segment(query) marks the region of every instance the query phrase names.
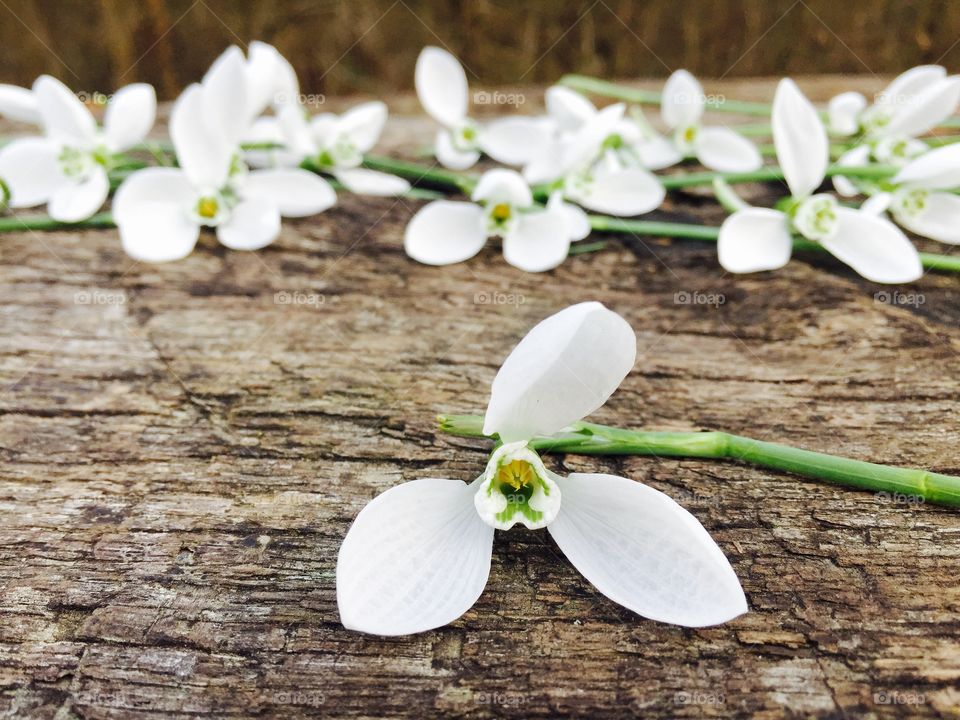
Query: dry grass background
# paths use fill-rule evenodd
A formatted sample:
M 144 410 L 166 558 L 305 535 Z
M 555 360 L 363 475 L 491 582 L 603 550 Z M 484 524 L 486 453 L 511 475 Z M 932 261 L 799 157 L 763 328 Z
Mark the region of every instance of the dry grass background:
M 483 0 L 457 3 L 444 0 L 293 0 L 243 2 L 236 0 L 0 0 L 0 81 L 28 84 L 40 72 L 52 73 L 79 90 L 107 92 L 129 81 L 152 81 L 167 99 L 197 77 L 228 43 L 262 39 L 273 43 L 295 63 L 305 91 L 328 93 L 379 93 L 410 88 L 415 57 L 424 44 L 444 44 L 462 59 L 474 84 L 548 83 L 568 71 L 624 78 L 664 76 L 681 65 L 706 77 L 825 73 L 890 74 L 924 61 L 960 65 L 957 30 L 960 26 L 960 2 L 889 0 L 646 0 L 591 0 L 587 2 Z

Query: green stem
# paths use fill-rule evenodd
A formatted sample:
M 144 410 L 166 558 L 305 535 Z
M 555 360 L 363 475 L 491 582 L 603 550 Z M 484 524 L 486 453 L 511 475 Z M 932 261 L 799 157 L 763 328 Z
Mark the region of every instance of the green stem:
M 894 467 L 856 460 L 722 432 L 653 432 L 622 429 L 579 421 L 569 431 L 553 437 L 537 437 L 530 441 L 530 446 L 537 451 L 594 455 L 644 455 L 731 460 L 790 473 L 839 485 L 916 498 L 935 503 L 960 507 L 960 477 L 931 472 L 925 470 Z M 469 437 L 483 437 L 481 416 L 439 416 L 440 429 L 451 434 Z
M 715 178 L 713 184 L 714 194 L 721 206 L 730 213 L 736 212 L 750 207 L 733 189 L 726 181 L 720 178 Z
M 0 217 L 0 232 L 37 231 L 62 230 L 81 228 L 111 228 L 115 226 L 111 213 L 105 213 L 96 214 L 85 220 L 73 223 L 68 223 L 57 221 L 47 216 L 32 215 Z
M 766 166 L 755 171 L 728 173 L 722 173 L 709 171 L 689 173 L 679 173 L 659 177 L 664 187 L 669 190 L 700 185 L 710 185 L 718 178 L 732 184 L 751 182 L 767 182 L 784 180 L 784 174 L 778 166 Z M 830 165 L 826 171 L 826 177 L 841 176 L 866 179 L 886 179 L 897 173 L 899 169 L 895 167 L 878 165 L 866 166 L 852 166 Z
M 474 176 L 456 172 L 437 167 L 430 167 L 416 163 L 385 157 L 367 155 L 363 161 L 363 167 L 393 174 L 411 181 L 411 183 L 428 187 L 458 191 L 469 195 L 478 181 Z

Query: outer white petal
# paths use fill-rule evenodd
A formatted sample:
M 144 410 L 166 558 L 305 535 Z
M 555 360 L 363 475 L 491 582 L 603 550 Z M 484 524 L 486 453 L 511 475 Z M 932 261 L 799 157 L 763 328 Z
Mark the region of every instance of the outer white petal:
M 153 126 L 156 114 L 156 96 L 153 86 L 143 83 L 136 83 L 121 88 L 111 99 L 107 107 L 104 118 L 104 132 L 106 141 L 112 150 L 121 151 L 143 141 Z
M 437 47 L 427 46 L 421 52 L 416 63 L 415 76 L 415 85 L 418 96 L 426 112 L 435 120 L 443 125 L 450 127 L 460 124 L 467 117 L 468 97 L 468 85 L 465 73 L 458 60 L 448 52 Z
M 564 213 L 567 226 L 567 231 L 571 241 L 583 240 L 591 233 L 592 229 L 589 218 L 581 208 L 573 204 L 565 202 L 560 191 L 554 191 L 549 198 L 547 206 L 550 210 Z
M 231 147 L 239 143 L 253 119 L 249 114 L 246 61 L 240 48 L 234 45 L 230 47 L 216 59 L 202 80 L 204 120 L 210 133 L 216 138 L 222 138 Z
M 282 132 L 285 144 L 293 154 L 298 155 L 302 158 L 317 153 L 319 148 L 312 131 L 310 122 L 302 106 L 298 104 L 289 104 L 283 106 L 278 113 L 278 123 Z
M 491 204 L 500 203 L 507 203 L 515 207 L 529 207 L 533 201 L 531 189 L 521 175 L 517 171 L 501 168 L 486 171 L 480 178 L 472 193 L 472 200 L 481 201 Z
M 946 77 L 946 71 L 944 67 L 936 65 L 924 65 L 911 68 L 899 75 L 882 91 L 875 97 L 875 103 L 880 106 L 893 107 L 900 106 L 912 102 L 915 96 L 927 87 Z
M 180 165 L 195 187 L 206 190 L 222 188 L 226 182 L 231 160 L 232 148 L 220 138 L 211 135 L 204 120 L 203 90 L 199 85 L 193 84 L 182 93 L 175 103 L 171 112 L 170 133 Z
M 858 145 L 842 154 L 837 161 L 837 165 L 852 167 L 856 167 L 868 165 L 870 160 L 870 148 L 866 145 Z M 834 187 L 838 194 L 844 197 L 853 197 L 860 194 L 860 190 L 852 180 L 843 176 L 835 175 L 832 179 Z
M 73 92 L 60 81 L 48 75 L 42 75 L 33 83 L 33 91 L 42 120 L 47 133 L 61 140 L 68 141 L 86 147 L 94 142 L 96 135 L 96 122 L 92 114 Z
M 381 101 L 371 101 L 355 106 L 342 115 L 338 121 L 339 131 L 349 138 L 361 153 L 366 153 L 376 145 L 388 117 L 388 107 Z
M 838 228 L 834 236 L 821 242 L 829 252 L 867 279 L 880 283 L 898 283 L 911 282 L 920 278 L 923 272 L 917 251 L 902 231 L 885 218 L 844 207 L 837 208 Z
M 405 229 L 404 242 L 405 250 L 410 257 L 419 262 L 431 265 L 448 265 L 466 260 L 477 254 L 486 242 L 483 209 L 474 203 L 439 200 L 425 205 L 410 221 Z
M 660 170 L 677 164 L 683 159 L 683 155 L 669 139 L 661 136 L 656 136 L 642 141 L 634 146 L 640 157 L 641 162 L 648 170 Z
M 60 186 L 51 197 L 48 203 L 48 212 L 53 219 L 62 222 L 76 222 L 87 219 L 103 207 L 109 193 L 109 182 L 106 171 L 98 165 L 83 183 L 68 182 Z
M 748 611 L 747 603 L 738 579 L 723 553 L 697 519 L 666 495 L 647 486 L 622 477 L 598 474 L 573 474 L 566 478 L 556 478 L 563 497 L 560 511 L 548 530 L 568 559 L 600 592 L 613 601 L 647 618 L 690 627 L 702 627 L 726 622 Z
M 0 84 L 0 115 L 16 121 L 34 124 L 39 124 L 41 119 L 36 98 L 30 90 L 17 86 L 5 84 Z
M 811 194 L 822 182 L 829 159 L 829 151 L 827 135 L 816 109 L 802 93 L 791 79 L 783 78 L 778 85 L 774 100 L 772 114 L 772 131 L 778 159 L 793 197 L 803 198 Z
M 550 134 L 546 131 L 546 127 L 541 118 L 517 116 L 513 116 L 494 121 L 485 126 L 481 135 L 481 145 L 484 152 L 497 162 L 512 165 L 524 165 L 546 150 L 551 141 Z
M 563 144 L 555 140 L 543 149 L 525 165 L 522 171 L 522 175 L 527 182 L 533 184 L 553 182 L 561 177 L 565 170 L 563 159 L 564 153 Z
M 960 143 L 948 145 L 932 150 L 909 162 L 892 179 L 893 184 L 908 185 L 930 189 L 951 189 L 960 187 Z
M 545 103 L 549 116 L 556 121 L 558 128 L 561 132 L 569 132 L 576 131 L 596 115 L 597 110 L 591 101 L 578 92 L 562 86 L 552 86 L 545 92 Z
M 792 243 L 786 216 L 778 211 L 765 208 L 749 208 L 736 212 L 727 218 L 721 227 L 718 239 L 718 258 L 721 265 L 725 270 L 735 273 L 746 273 L 776 269 L 785 266 L 791 257 Z
M 869 214 L 882 215 L 890 206 L 892 199 L 892 194 L 888 192 L 878 192 L 864 201 L 860 207 L 861 211 Z
M 568 219 L 564 211 L 559 209 L 528 212 L 522 215 L 514 230 L 503 238 L 503 249 L 504 257 L 509 264 L 527 272 L 543 272 L 556 267 L 564 261 L 568 254 L 571 240 Z
M 279 209 L 276 204 L 267 198 L 251 197 L 243 200 L 232 209 L 230 216 L 225 222 L 217 226 L 216 233 L 219 241 L 227 247 L 236 250 L 257 250 L 271 244 L 279 234 L 281 226 Z
M 569 307 L 547 318 L 531 329 L 506 359 L 493 381 L 490 401 L 486 411 L 483 432 L 489 434 L 498 433 L 504 443 L 526 440 L 538 435 L 550 435 L 585 417 L 599 408 L 616 389 L 633 366 L 636 355 L 636 336 L 627 321 L 598 302 L 586 302 Z
M 561 161 L 562 174 L 578 169 L 595 161 L 601 153 L 604 141 L 612 134 L 622 128 L 622 123 L 626 105 L 618 103 L 605 108 L 598 113 L 566 142 L 562 144 L 563 154 Z
M 201 229 L 188 215 L 188 209 L 195 198 L 193 188 L 183 171 L 177 168 L 149 168 L 137 172 L 127 178 L 117 191 L 113 203 L 113 214 L 118 225 L 124 250 L 134 259 L 150 262 L 164 262 L 180 259 L 192 253 Z
M 477 482 L 470 485 L 455 480 L 423 479 L 401 484 L 376 497 L 357 516 L 340 549 L 337 562 L 337 602 L 342 624 L 349 629 L 379 635 L 403 635 L 426 631 L 453 622 L 471 607 L 482 593 L 489 575 L 494 529 L 481 520 L 473 505 Z
M 621 216 L 632 216 L 647 213 L 659 207 L 665 198 L 665 190 L 655 176 L 641 168 L 628 168 L 620 170 L 598 172 L 587 194 L 572 198 L 585 207 L 599 213 Z
M 278 147 L 273 149 L 253 150 L 244 150 L 244 159 L 248 166 L 257 168 L 270 167 L 297 167 L 307 153 L 298 153 L 284 147 Z M 271 143 L 281 146 L 286 145 L 286 140 L 279 116 L 273 115 L 261 117 L 254 121 L 243 139 L 243 143 Z
M 270 106 L 278 106 L 298 102 L 299 86 L 295 71 L 287 60 L 271 45 L 258 41 L 252 41 L 248 47 L 247 72 L 248 83 L 247 102 L 247 114 L 249 118 L 254 118 Z
M 257 197 L 266 199 L 279 209 L 280 214 L 285 217 L 305 217 L 325 211 L 336 203 L 336 193 L 327 181 L 313 173 L 299 168 L 252 170 L 247 176 L 243 188 L 243 194 L 245 198 Z
M 407 180 L 390 174 L 362 168 L 336 170 L 335 176 L 350 192 L 373 196 L 394 196 L 402 194 L 410 190 L 410 184 Z
M 951 76 L 938 81 L 924 88 L 909 101 L 898 108 L 883 132 L 885 136 L 896 136 L 915 137 L 924 133 L 941 123 L 955 111 L 960 100 L 960 76 Z
M 454 147 L 450 132 L 442 127 L 436 135 L 435 144 L 435 151 L 437 159 L 444 167 L 455 170 L 465 170 L 475 165 L 480 158 L 480 152 L 476 150 L 461 150 Z
M 62 173 L 57 159 L 59 151 L 57 144 L 39 136 L 14 140 L 0 150 L 0 177 L 9 187 L 11 194 L 10 207 L 15 208 L 30 207 L 46 203 L 57 189 L 69 181 Z
M 898 214 L 896 218 L 898 223 L 905 228 L 918 235 L 946 243 L 955 244 L 960 244 L 960 197 L 951 193 L 943 192 L 931 192 L 926 197 L 924 210 L 919 215 L 910 215 Z
M 666 125 L 671 128 L 683 127 L 696 124 L 702 115 L 704 107 L 704 95 L 702 86 L 694 76 L 683 68 L 674 72 L 667 80 L 662 93 L 661 116 Z
M 702 127 L 697 134 L 695 149 L 698 160 L 706 167 L 721 172 L 746 172 L 757 169 L 762 166 L 762 158 L 758 149 L 751 141 L 731 129 L 724 127 Z
M 845 92 L 832 97 L 828 105 L 828 123 L 830 131 L 836 135 L 847 136 L 854 135 L 859 130 L 861 113 L 866 109 L 867 101 L 863 95 L 857 92 Z

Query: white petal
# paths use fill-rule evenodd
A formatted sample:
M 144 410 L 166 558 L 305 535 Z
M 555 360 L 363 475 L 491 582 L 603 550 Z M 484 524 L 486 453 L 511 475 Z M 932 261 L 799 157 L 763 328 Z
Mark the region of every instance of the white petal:
M 476 255 L 486 242 L 483 209 L 473 203 L 439 200 L 430 203 L 420 209 L 407 225 L 404 237 L 404 246 L 408 255 L 416 261 L 431 265 L 445 265 L 463 261 Z
M 929 189 L 951 189 L 960 187 L 960 143 L 934 149 L 909 162 L 893 177 L 892 182 L 899 185 L 909 185 Z
M 263 198 L 270 201 L 284 217 L 305 217 L 322 212 L 333 206 L 336 201 L 336 193 L 327 181 L 311 172 L 298 168 L 280 169 L 253 170 L 247 176 L 243 186 L 243 197 L 248 198 Z
M 503 240 L 503 251 L 505 260 L 511 265 L 527 272 L 542 272 L 557 267 L 565 260 L 569 251 L 571 236 L 566 213 L 561 210 L 539 210 L 522 214 L 513 232 L 506 235 Z
M 837 258 L 848 265 L 865 278 L 880 283 L 898 283 L 911 282 L 921 277 L 923 270 L 916 250 L 902 231 L 885 218 L 839 206 L 837 210 L 838 228 L 833 237 L 821 241 L 824 247 Z
M 890 206 L 892 199 L 892 194 L 888 192 L 878 192 L 864 201 L 860 207 L 861 211 L 869 214 L 878 215 L 882 215 Z
M 702 127 L 697 134 L 696 143 L 696 152 L 698 160 L 709 169 L 721 172 L 746 172 L 761 168 L 762 158 L 758 149 L 752 142 L 731 129 L 724 127 Z
M 124 250 L 134 259 L 150 262 L 163 262 L 181 259 L 192 252 L 200 232 L 199 226 L 190 219 L 187 211 L 194 198 L 194 190 L 182 170 L 175 168 L 148 168 L 135 173 L 125 180 L 114 197 L 113 214 L 118 225 Z
M 494 529 L 481 520 L 474 507 L 476 484 L 468 485 L 456 480 L 424 479 L 405 483 L 380 494 L 360 512 L 347 534 L 339 551 L 336 578 L 338 607 L 342 624 L 349 629 L 379 635 L 403 635 L 426 631 L 452 622 L 473 606 L 485 587 L 489 575 Z
M 257 250 L 271 244 L 279 234 L 281 226 L 280 213 L 275 203 L 265 198 L 254 197 L 243 200 L 232 209 L 230 217 L 216 228 L 218 240 L 227 247 L 236 250 Z
M 109 193 L 109 181 L 105 169 L 97 166 L 85 181 L 81 183 L 69 182 L 60 186 L 51 197 L 48 204 L 49 215 L 54 219 L 61 222 L 76 222 L 87 219 L 103 207 Z
M 556 121 L 558 128 L 561 132 L 569 132 L 576 131 L 596 115 L 597 110 L 593 103 L 583 95 L 571 89 L 561 86 L 552 86 L 545 92 L 545 103 L 549 116 Z
M 285 144 L 290 150 L 294 154 L 304 157 L 317 153 L 319 149 L 309 120 L 302 106 L 298 104 L 290 104 L 282 107 L 278 113 L 278 122 L 283 134 Z
M 571 241 L 583 240 L 591 233 L 592 229 L 588 215 L 579 207 L 573 204 L 565 202 L 560 191 L 554 191 L 549 198 L 547 205 L 548 209 L 564 213 L 567 226 L 567 231 Z
M 917 215 L 898 214 L 896 218 L 900 225 L 920 236 L 951 244 L 960 244 L 960 197 L 951 193 L 941 192 L 932 192 L 926 195 L 924 211 Z
M 154 89 L 150 84 L 136 83 L 121 88 L 111 99 L 106 110 L 104 120 L 104 133 L 106 141 L 112 150 L 121 151 L 143 141 L 153 126 L 156 114 L 156 97 Z
M 519 173 L 513 170 L 498 168 L 486 172 L 481 176 L 471 195 L 474 201 L 482 201 L 490 204 L 507 203 L 515 207 L 529 207 L 533 201 L 531 189 L 527 183 Z
M 0 84 L 0 115 L 16 121 L 34 124 L 40 124 L 41 118 L 36 98 L 30 90 L 17 86 L 5 84 Z
M 569 307 L 547 318 L 531 329 L 506 359 L 493 381 L 490 401 L 486 411 L 483 432 L 489 434 L 498 433 L 504 443 L 526 440 L 538 435 L 551 435 L 594 412 L 616 389 L 633 366 L 636 354 L 636 336 L 627 321 L 598 302 L 586 302 Z
M 604 141 L 612 134 L 621 128 L 625 109 L 624 104 L 618 103 L 605 108 L 598 113 L 566 142 L 562 144 L 563 154 L 561 162 L 562 174 L 581 168 L 595 161 L 601 152 Z
M 336 170 L 335 176 L 349 191 L 358 194 L 374 196 L 394 196 L 402 194 L 410 190 L 410 183 L 406 180 L 394 175 L 362 168 Z
M 672 166 L 683 160 L 683 155 L 670 140 L 661 136 L 655 136 L 641 141 L 635 148 L 639 155 L 641 162 L 648 170 L 659 170 Z
M 442 127 L 436 135 L 435 144 L 435 151 L 437 159 L 444 167 L 455 170 L 465 170 L 476 164 L 480 157 L 480 152 L 476 150 L 461 150 L 454 147 L 451 133 Z
M 738 579 L 723 553 L 697 519 L 666 495 L 650 487 L 622 477 L 598 474 L 574 474 L 557 480 L 563 499 L 559 514 L 547 529 L 562 551 L 587 580 L 609 599 L 649 619 L 692 627 L 719 625 L 748 611 L 746 600 Z
M 524 165 L 546 150 L 552 140 L 541 118 L 514 116 L 494 121 L 485 126 L 481 135 L 481 143 L 483 151 L 497 162 L 513 165 Z
M 559 179 L 565 172 L 563 159 L 564 153 L 562 143 L 554 141 L 537 153 L 523 169 L 522 174 L 525 180 L 530 184 L 549 183 Z
M 468 85 L 465 73 L 458 60 L 448 52 L 437 47 L 427 46 L 421 52 L 416 63 L 415 76 L 415 86 L 420 101 L 428 115 L 441 124 L 448 127 L 459 125 L 467 116 L 468 98 Z
M 870 148 L 866 145 L 858 145 L 842 154 L 837 161 L 837 165 L 848 167 L 856 167 L 868 165 L 870 158 Z M 844 197 L 853 197 L 860 194 L 860 190 L 852 180 L 846 177 L 839 175 L 835 175 L 832 179 L 834 187 L 838 194 Z
M 69 181 L 62 173 L 57 159 L 59 152 L 58 146 L 45 138 L 33 137 L 15 140 L 0 149 L 0 177 L 9 187 L 11 194 L 10 207 L 15 208 L 30 207 L 46 203 L 57 189 Z
M 171 112 L 170 133 L 179 163 L 195 187 L 202 189 L 221 189 L 226 182 L 231 160 L 232 148 L 220 138 L 216 138 L 211 135 L 204 120 L 203 90 L 199 85 L 193 84 L 182 93 L 175 103 Z
M 686 70 L 681 69 L 674 72 L 667 80 L 662 93 L 661 116 L 668 127 L 673 128 L 684 127 L 696 124 L 702 115 L 704 107 L 704 95 L 702 86 L 696 78 Z
M 203 112 L 208 131 L 215 137 L 222 138 L 231 147 L 238 144 L 253 119 L 248 114 L 248 102 L 246 61 L 241 50 L 236 46 L 231 46 L 216 59 L 202 80 L 203 96 Z
M 97 127 L 93 115 L 71 90 L 58 80 L 48 75 L 42 75 L 34 82 L 33 91 L 47 133 L 61 140 L 78 144 L 82 147 L 89 147 L 95 140 Z
M 802 93 L 792 80 L 785 78 L 778 85 L 774 100 L 772 114 L 772 133 L 779 163 L 792 194 L 795 198 L 803 198 L 811 194 L 822 182 L 829 159 L 829 151 L 827 135 L 816 109 Z
M 252 41 L 247 50 L 248 56 L 246 65 L 248 82 L 247 103 L 247 114 L 249 118 L 254 118 L 270 106 L 278 106 L 298 102 L 299 86 L 295 71 L 287 60 L 271 45 L 258 41 Z
M 718 239 L 718 258 L 722 267 L 729 272 L 738 273 L 746 273 L 776 269 L 784 266 L 791 259 L 792 243 L 786 216 L 778 211 L 765 208 L 749 208 L 736 212 L 726 219 L 721 227 Z
M 910 100 L 898 108 L 882 132 L 887 136 L 896 136 L 915 137 L 924 133 L 938 125 L 952 114 L 960 101 L 960 76 L 952 76 L 937 81 L 923 89 Z
M 573 198 L 583 206 L 595 212 L 620 216 L 630 216 L 643 214 L 652 211 L 661 205 L 665 196 L 664 188 L 654 175 L 641 168 L 628 168 L 620 170 L 598 172 L 587 194 Z
M 379 101 L 371 101 L 359 105 L 349 110 L 338 119 L 338 128 L 340 132 L 348 137 L 361 153 L 366 153 L 376 145 L 388 117 L 388 110 L 386 105 Z
M 860 127 L 860 115 L 867 107 L 867 99 L 859 92 L 844 92 L 833 97 L 828 103 L 828 122 L 830 131 L 835 134 L 843 136 L 855 135 Z
M 170 167 L 152 167 L 135 172 L 123 181 L 114 196 L 112 207 L 112 213 L 118 224 L 131 220 L 140 212 L 141 206 L 159 203 L 175 205 L 185 214 L 196 200 L 196 192 L 182 169 Z
M 882 91 L 875 97 L 875 104 L 888 107 L 896 107 L 912 102 L 913 98 L 922 91 L 936 82 L 946 77 L 946 71 L 944 67 L 936 65 L 924 65 L 911 68 L 898 76 Z
M 251 150 L 244 150 L 244 159 L 248 166 L 256 168 L 273 167 L 297 167 L 307 153 L 298 153 L 284 147 L 277 147 L 273 149 Z M 249 128 L 243 139 L 243 144 L 270 143 L 282 146 L 286 145 L 286 139 L 280 118 L 274 115 L 258 118 Z

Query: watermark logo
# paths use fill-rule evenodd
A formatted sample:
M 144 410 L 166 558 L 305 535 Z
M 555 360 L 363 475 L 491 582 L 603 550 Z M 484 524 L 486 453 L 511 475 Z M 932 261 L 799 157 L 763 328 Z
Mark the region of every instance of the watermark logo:
M 113 95 L 96 91 L 77 91 L 75 94 L 78 99 L 83 103 L 89 105 L 106 105 L 113 99 Z
M 721 692 L 712 692 L 695 690 L 693 691 L 679 691 L 674 694 L 673 701 L 675 705 L 689 705 L 716 706 L 725 704 L 725 695 Z
M 110 292 L 94 290 L 92 291 L 79 291 L 74 294 L 74 303 L 78 305 L 123 305 L 128 301 L 125 292 Z
M 873 693 L 874 703 L 878 705 L 922 705 L 926 703 L 926 699 L 925 694 L 913 691 L 880 691 Z
M 924 294 L 911 292 L 907 293 L 896 291 L 882 291 L 875 293 L 874 298 L 875 302 L 889 305 L 900 306 L 919 307 L 925 304 L 926 299 Z
M 266 700 L 271 703 L 281 705 L 296 705 L 317 707 L 325 704 L 326 700 L 325 694 L 322 691 L 312 690 L 288 689 L 290 690 L 280 690 L 270 693 L 266 696 Z
M 701 93 L 675 92 L 670 97 L 676 105 L 695 105 L 700 106 L 705 104 L 710 105 L 715 107 L 723 105 L 726 101 L 725 95 L 721 94 L 707 94 Z
M 303 106 L 318 106 L 326 103 L 326 96 L 323 94 L 315 94 L 293 93 L 280 92 L 274 95 L 273 101 L 275 105 L 299 104 Z
M 474 694 L 474 701 L 476 704 L 501 706 L 506 707 L 516 707 L 524 705 L 531 702 L 531 696 L 525 694 L 513 692 L 478 692 Z
M 521 294 L 498 292 L 479 292 L 474 295 L 474 304 L 481 305 L 512 305 L 519 306 L 525 304 L 525 296 Z
M 476 105 L 488 105 L 511 106 L 517 109 L 526 102 L 525 95 L 521 93 L 494 91 L 492 92 L 488 91 L 480 90 L 473 93 L 473 103 Z
M 320 293 L 312 293 L 300 291 L 279 291 L 274 294 L 274 304 L 281 305 L 300 305 L 315 308 L 320 308 L 325 305 L 326 301 L 325 295 Z
M 700 291 L 679 291 L 674 294 L 674 305 L 696 305 L 716 307 L 720 307 L 726 303 L 726 296 L 721 293 L 708 293 Z
M 883 503 L 897 505 L 922 505 L 927 501 L 924 497 L 920 495 L 907 494 L 896 492 L 878 491 L 876 495 L 877 500 Z

